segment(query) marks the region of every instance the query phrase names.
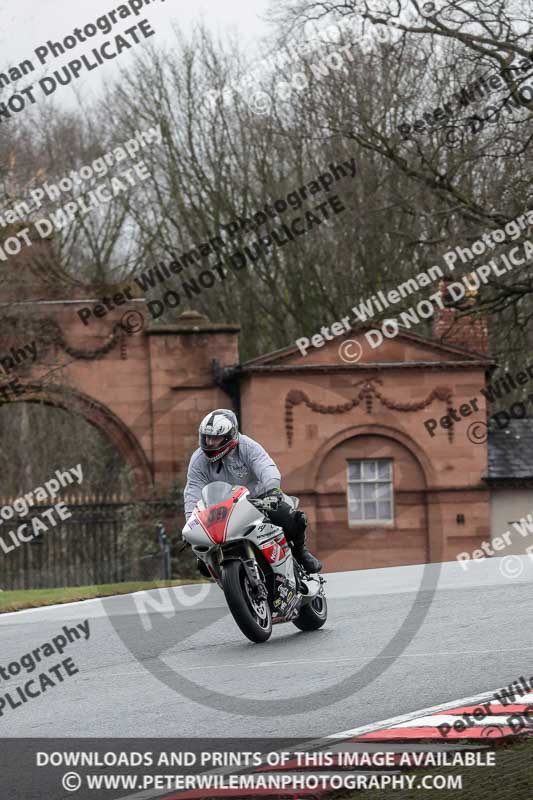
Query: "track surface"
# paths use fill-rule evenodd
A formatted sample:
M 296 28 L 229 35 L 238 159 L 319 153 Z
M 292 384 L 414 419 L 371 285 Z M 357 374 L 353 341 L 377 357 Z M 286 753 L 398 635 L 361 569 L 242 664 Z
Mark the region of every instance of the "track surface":
M 401 655 L 377 659 L 372 666 L 383 673 L 342 700 L 335 684 L 368 664 L 394 636 L 414 603 L 424 567 L 406 567 L 326 575 L 330 617 L 323 630 L 305 635 L 289 624 L 275 627 L 271 641 L 263 645 L 253 645 L 245 640 L 226 611 L 221 592 L 214 585 L 200 590 L 208 595 L 198 604 L 189 604 L 198 587 L 183 590 L 188 603 L 165 615 L 145 602 L 160 603 L 164 597 L 157 592 L 87 602 L 0 616 L 0 664 L 4 666 L 59 634 L 62 627 L 89 619 L 91 637 L 70 645 L 62 657 L 72 656 L 80 672 L 41 696 L 0 717 L 0 736 L 49 737 L 76 736 L 107 737 L 323 736 L 489 690 L 533 674 L 533 631 L 530 622 L 533 563 L 525 556 L 520 578 L 502 577 L 498 558 L 472 563 L 465 573 L 457 563 L 430 566 L 431 576 L 441 572 L 432 602 L 427 593 L 415 601 L 428 612 L 419 630 L 414 625 L 401 637 L 409 643 Z M 212 690 L 233 698 L 250 699 L 273 702 L 261 715 L 215 710 L 209 705 Z M 178 686 L 183 677 L 198 687 L 194 701 L 155 678 L 153 671 Z M 278 702 L 286 697 L 289 705 L 300 695 L 320 691 L 319 699 L 298 701 L 298 713 L 285 713 Z M 24 683 L 25 673 L 9 681 L 0 681 L 1 693 Z M 28 679 L 61 660 L 52 655 Z

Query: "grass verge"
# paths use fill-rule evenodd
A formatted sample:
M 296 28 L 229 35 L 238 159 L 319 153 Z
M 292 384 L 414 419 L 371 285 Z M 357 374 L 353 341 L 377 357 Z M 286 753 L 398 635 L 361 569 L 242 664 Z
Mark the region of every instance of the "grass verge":
M 144 590 L 170 587 L 185 584 L 205 582 L 201 579 L 177 579 L 169 581 L 159 581 L 135 582 L 73 587 L 69 587 L 29 590 L 0 591 L 0 614 L 24 609 L 33 608 L 56 604 L 60 604 L 95 598 L 128 593 Z

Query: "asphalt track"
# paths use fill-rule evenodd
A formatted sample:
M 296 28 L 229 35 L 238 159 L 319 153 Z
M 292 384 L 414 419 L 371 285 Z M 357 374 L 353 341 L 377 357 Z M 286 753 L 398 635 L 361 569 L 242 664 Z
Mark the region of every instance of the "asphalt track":
M 5 665 L 60 633 L 62 626 L 90 620 L 90 640 L 72 643 L 62 657 L 72 656 L 80 672 L 16 709 L 5 709 L 0 719 L 0 737 L 196 737 L 237 736 L 320 737 L 483 692 L 533 674 L 533 631 L 530 621 L 533 563 L 528 557 L 513 557 L 517 578 L 506 577 L 500 572 L 501 557 L 472 563 L 466 572 L 456 563 L 428 566 L 430 584 L 440 571 L 435 593 L 418 594 L 423 566 L 328 574 L 329 623 L 319 632 L 303 634 L 290 624 L 275 627 L 271 642 L 256 646 L 245 640 L 226 611 L 221 592 L 216 586 L 184 588 L 173 597 L 174 611 L 167 605 L 168 597 L 156 592 L 92 601 L 0 616 L 0 665 Z M 425 616 L 419 628 L 416 619 L 402 631 L 396 654 L 378 656 L 400 628 L 413 606 Z M 339 683 L 355 675 L 355 686 L 349 697 L 339 698 Z M 26 680 L 26 674 L 0 684 L 2 693 Z M 370 666 L 371 680 L 356 678 L 365 666 Z M 55 655 L 38 667 L 47 669 L 60 659 Z M 212 707 L 226 702 L 232 711 Z

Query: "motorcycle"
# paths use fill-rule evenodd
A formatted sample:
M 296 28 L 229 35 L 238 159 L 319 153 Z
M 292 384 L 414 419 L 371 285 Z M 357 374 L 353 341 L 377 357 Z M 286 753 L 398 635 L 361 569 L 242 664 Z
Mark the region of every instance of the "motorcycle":
M 291 622 L 302 631 L 317 630 L 325 624 L 327 617 L 327 603 L 324 591 L 325 580 L 320 574 L 308 575 L 294 558 L 282 528 L 271 523 L 266 515 L 267 509 L 260 500 L 250 498 L 248 489 L 217 480 L 204 487 L 200 499 L 182 531 L 183 539 L 190 544 L 196 557 L 203 561 L 209 573 L 223 591 L 231 614 L 243 634 L 255 643 L 265 642 L 271 637 L 273 624 Z M 294 508 L 299 504 L 297 498 L 287 498 Z

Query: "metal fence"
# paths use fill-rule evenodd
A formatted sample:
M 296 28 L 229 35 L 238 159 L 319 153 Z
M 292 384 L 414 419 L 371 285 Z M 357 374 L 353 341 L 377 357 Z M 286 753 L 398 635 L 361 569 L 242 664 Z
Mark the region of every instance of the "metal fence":
M 182 514 L 180 504 L 167 500 L 145 501 L 121 501 L 97 500 L 80 502 L 63 499 L 71 516 L 61 522 L 57 513 L 42 517 L 44 512 L 54 507 L 49 505 L 34 506 L 26 516 L 17 515 L 0 523 L 0 589 L 7 590 L 89 585 L 141 580 L 156 580 L 169 578 L 176 561 L 171 561 L 169 544 L 177 532 Z M 30 542 L 19 542 L 16 529 L 25 523 L 24 534 L 26 538 L 33 537 Z M 33 521 L 39 519 L 48 528 L 34 535 Z M 0 498 L 0 507 L 12 504 L 12 499 Z M 167 536 L 159 522 L 166 523 Z M 178 573 L 183 572 L 183 564 L 178 564 Z

